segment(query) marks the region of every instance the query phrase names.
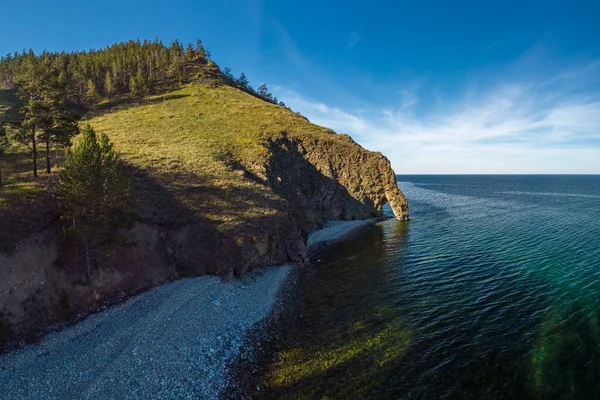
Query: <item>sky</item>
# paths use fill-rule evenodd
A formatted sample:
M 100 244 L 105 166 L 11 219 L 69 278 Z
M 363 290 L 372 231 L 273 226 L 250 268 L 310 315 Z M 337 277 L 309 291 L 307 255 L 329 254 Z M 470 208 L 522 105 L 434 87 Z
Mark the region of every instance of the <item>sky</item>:
M 397 174 L 600 173 L 600 1 L 480 1 L 335 1 L 235 0 L 145 1 L 105 0 L 101 2 L 21 0 L 0 0 L 0 54 L 28 49 L 57 51 L 97 48 L 120 41 L 160 37 L 165 43 L 175 39 L 188 43 L 200 38 L 211 51 L 213 60 L 222 67 L 230 67 L 235 75 L 244 71 L 255 88 L 266 82 L 275 96 L 316 123 L 350 135 L 365 148 L 386 154 Z

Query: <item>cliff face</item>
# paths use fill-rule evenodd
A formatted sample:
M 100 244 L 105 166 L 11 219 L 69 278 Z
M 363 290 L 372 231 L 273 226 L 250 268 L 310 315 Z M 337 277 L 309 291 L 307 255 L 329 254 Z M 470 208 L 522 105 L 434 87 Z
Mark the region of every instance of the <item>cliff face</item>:
M 306 240 L 309 234 L 331 220 L 352 220 L 383 216 L 382 207 L 388 202 L 398 220 L 409 219 L 407 202 L 397 185 L 389 161 L 381 154 L 365 150 L 349 137 L 312 124 L 286 109 L 263 102 L 229 87 L 191 86 L 167 99 L 130 109 L 106 114 L 90 121 L 98 131 L 107 133 L 131 168 L 140 208 L 139 220 L 131 230 L 122 233 L 119 244 L 96 246 L 91 252 L 93 269 L 91 279 L 86 279 L 81 250 L 74 239 L 64 235 L 58 218 L 45 219 L 32 214 L 31 219 L 44 224 L 25 226 L 29 230 L 16 245 L 0 247 L 0 340 L 45 329 L 54 322 L 69 320 L 137 291 L 183 277 L 211 274 L 230 279 L 256 267 L 289 263 L 304 264 L 307 255 Z M 47 196 L 39 210 L 57 210 L 54 197 Z M 0 221 L 20 222 L 19 218 L 0 211 Z M 155 153 L 156 143 L 162 143 L 161 152 Z
M 91 282 L 82 282 L 81 271 L 74 264 L 76 250 L 62 242 L 56 229 L 47 229 L 21 242 L 10 255 L 0 253 L 0 306 L 0 336 L 31 333 L 54 322 L 75 317 L 106 302 L 122 298 L 127 293 L 140 290 L 181 277 L 215 273 L 225 277 L 240 276 L 254 267 L 287 263 L 302 264 L 306 259 L 306 237 L 330 220 L 352 220 L 383 216 L 382 208 L 388 201 L 398 220 L 408 219 L 408 208 L 405 198 L 397 186 L 389 161 L 382 154 L 366 151 L 346 136 L 336 135 L 330 138 L 292 137 L 282 133 L 267 140 L 268 163 L 244 166 L 239 162 L 235 168 L 247 179 L 256 182 L 266 191 L 280 197 L 280 201 L 272 204 L 273 214 L 261 219 L 247 219 L 233 235 L 219 235 L 204 221 L 173 224 L 140 222 L 126 234 L 124 243 L 106 254 L 98 250 L 92 253 L 96 267 Z
M 396 184 L 395 176 L 389 162 L 382 154 L 367 151 L 353 141 L 349 136 L 332 134 L 332 137 L 291 137 L 284 133 L 280 136 L 270 139 L 268 145 L 270 152 L 269 162 L 257 173 L 266 177 L 267 184 L 289 202 L 292 208 L 298 212 L 302 228 L 309 233 L 330 220 L 352 220 L 383 216 L 382 207 L 389 202 L 397 219 L 402 220 L 408 219 L 408 206 L 406 200 Z

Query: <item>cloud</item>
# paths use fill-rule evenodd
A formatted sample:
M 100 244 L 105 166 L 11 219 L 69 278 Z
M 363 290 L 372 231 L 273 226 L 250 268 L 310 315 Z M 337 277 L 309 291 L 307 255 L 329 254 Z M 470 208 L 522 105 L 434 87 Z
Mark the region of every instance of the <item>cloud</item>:
M 348 39 L 347 44 L 347 48 L 353 48 L 361 39 L 361 37 L 357 31 L 352 31 L 349 36 Z
M 313 122 L 353 136 L 362 146 L 385 153 L 398 173 L 600 173 L 600 90 L 571 90 L 575 87 L 589 88 L 591 74 L 584 75 L 589 85 L 580 85 L 581 75 L 573 71 L 594 71 L 599 64 L 597 59 L 588 64 L 562 69 L 551 78 L 539 81 L 512 81 L 498 82 L 482 91 L 471 91 L 460 98 L 447 101 L 423 115 L 414 113 L 414 105 L 420 102 L 419 94 L 412 90 L 400 91 L 386 102 L 395 106 L 379 106 L 361 110 L 343 109 L 308 98 L 295 91 L 277 87 L 274 93 L 293 109 L 299 111 Z
M 481 52 L 487 52 L 493 49 L 502 45 L 503 43 L 502 39 L 497 41 L 493 42 L 486 45 L 479 50 Z

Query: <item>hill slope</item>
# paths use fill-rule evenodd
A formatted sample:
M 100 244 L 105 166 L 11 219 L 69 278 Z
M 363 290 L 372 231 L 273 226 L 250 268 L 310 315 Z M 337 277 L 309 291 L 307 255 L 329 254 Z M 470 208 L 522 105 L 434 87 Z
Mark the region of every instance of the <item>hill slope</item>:
M 132 230 L 124 233 L 125 241 L 117 248 L 99 248 L 92 253 L 96 273 L 90 282 L 81 282 L 82 270 L 78 263 L 79 251 L 61 240 L 56 219 L 49 218 L 27 230 L 29 237 L 22 239 L 10 254 L 0 252 L 2 275 L 11 277 L 0 284 L 0 304 L 6 304 L 0 312 L 14 331 L 27 332 L 39 328 L 41 314 L 48 323 L 74 311 L 81 312 L 107 299 L 181 277 L 208 274 L 240 276 L 255 266 L 303 263 L 306 258 L 306 237 L 329 220 L 340 219 L 348 220 L 382 216 L 382 206 L 389 202 L 398 219 L 408 219 L 407 203 L 397 186 L 388 160 L 380 154 L 367 151 L 346 136 L 318 126 L 283 107 L 266 102 L 233 87 L 213 83 L 190 84 L 178 90 L 116 107 L 104 107 L 86 115 L 83 122 L 108 135 L 131 168 L 140 213 L 138 221 Z M 11 207 L 0 208 L 0 218 L 16 218 Z M 53 209 L 53 196 L 44 196 L 42 210 Z
M 283 232 L 293 236 L 291 244 L 331 219 L 357 219 L 381 215 L 382 205 L 390 199 L 399 218 L 406 218 L 407 212 L 405 200 L 397 188 L 388 162 L 381 154 L 365 151 L 348 137 L 318 126 L 283 107 L 268 103 L 229 86 L 212 86 L 195 84 L 165 95 L 153 97 L 143 104 L 92 117 L 88 121 L 96 130 L 107 134 L 134 169 L 142 212 L 141 222 L 170 226 L 183 226 L 195 217 L 226 237 L 232 237 L 244 252 L 250 243 L 252 257 L 244 259 L 249 265 L 235 265 L 234 270 L 241 275 L 256 257 L 267 257 L 260 263 L 284 261 L 270 248 L 266 251 L 257 250 L 261 243 L 271 242 Z M 295 244 L 290 259 L 297 262 L 297 252 L 304 252 Z M 210 273 L 222 273 L 227 271 L 211 269 Z

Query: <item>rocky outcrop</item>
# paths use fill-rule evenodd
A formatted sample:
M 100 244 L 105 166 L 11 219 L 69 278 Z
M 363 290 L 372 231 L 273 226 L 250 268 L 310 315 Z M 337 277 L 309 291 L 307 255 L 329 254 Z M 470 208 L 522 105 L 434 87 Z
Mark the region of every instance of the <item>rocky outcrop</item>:
M 271 155 L 267 164 L 257 173 L 266 177 L 267 183 L 279 194 L 291 203 L 292 207 L 300 212 L 307 231 L 312 231 L 330 220 L 352 220 L 383 216 L 383 206 L 388 202 L 397 219 L 404 220 L 409 219 L 407 200 L 397 186 L 394 172 L 388 159 L 380 153 L 368 151 L 357 144 L 347 135 L 332 134 L 328 136 L 292 137 L 282 132 L 281 136 L 271 138 L 268 145 Z
M 238 277 L 258 266 L 279 265 L 287 263 L 303 264 L 307 258 L 307 236 L 330 220 L 356 220 L 383 216 L 383 206 L 388 202 L 397 219 L 409 219 L 407 202 L 397 185 L 390 163 L 382 154 L 365 150 L 346 135 L 330 134 L 313 135 L 287 134 L 283 132 L 266 138 L 267 162 L 256 163 L 228 160 L 229 168 L 239 173 L 241 179 L 249 180 L 255 190 L 267 193 L 270 202 L 264 208 L 272 211 L 259 218 L 244 219 L 234 231 L 221 233 L 211 221 L 188 213 L 187 209 L 167 195 L 161 197 L 159 188 L 151 187 L 148 176 L 138 173 L 138 188 L 149 187 L 157 205 L 151 217 L 140 219 L 118 244 L 92 250 L 94 268 L 92 279 L 86 279 L 81 264 L 81 253 L 76 244 L 60 234 L 59 221 L 19 243 L 10 254 L 0 252 L 0 339 L 40 331 L 58 321 L 71 320 L 132 293 L 181 277 L 211 274 L 230 279 L 234 274 Z M 166 209 L 179 206 L 180 218 L 164 218 Z

